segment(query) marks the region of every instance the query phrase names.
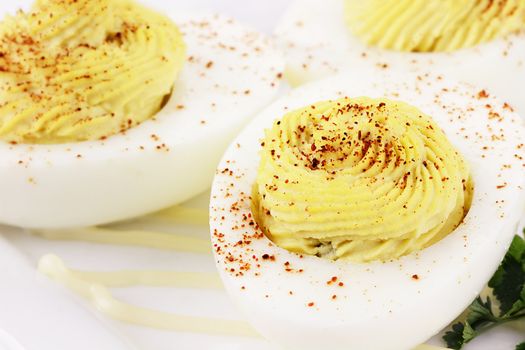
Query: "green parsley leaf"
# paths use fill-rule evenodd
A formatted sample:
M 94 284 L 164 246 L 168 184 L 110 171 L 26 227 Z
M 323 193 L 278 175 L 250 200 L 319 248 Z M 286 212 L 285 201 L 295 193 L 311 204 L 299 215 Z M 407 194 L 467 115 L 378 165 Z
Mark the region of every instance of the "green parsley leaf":
M 513 240 L 511 245 L 504 259 L 496 272 L 489 282 L 488 286 L 492 289 L 492 293 L 499 303 L 500 306 L 497 314 L 494 310 L 493 303 L 490 296 L 484 300 L 478 296 L 468 308 L 465 321 L 454 324 L 450 330 L 446 332 L 443 338 L 449 348 L 459 350 L 467 343 L 483 332 L 489 329 L 510 321 L 516 320 L 525 316 L 525 239 L 517 235 Z M 517 345 L 516 350 L 525 350 L 525 342 Z
M 447 331 L 443 337 L 444 340 L 449 348 L 456 350 L 457 350 L 461 349 L 465 342 L 464 337 L 463 339 L 463 334 L 465 327 L 464 323 L 459 322 L 459 323 L 454 324 L 451 329 L 452 330 Z
M 489 287 L 493 289 L 494 294 L 500 303 L 500 310 L 501 314 L 516 312 L 516 308 L 523 308 L 523 303 L 525 303 L 525 298 L 520 298 L 524 289 L 525 283 L 525 240 L 516 235 L 509 249 L 509 250 L 495 275 L 489 282 Z M 521 302 L 521 307 L 513 305 Z
M 497 318 L 494 314 L 492 310 L 492 305 L 491 300 L 488 296 L 485 302 L 483 302 L 482 298 L 478 296 L 470 306 L 469 309 L 469 313 L 467 317 L 467 323 L 473 327 L 478 328 L 484 325 L 485 323 L 496 322 Z

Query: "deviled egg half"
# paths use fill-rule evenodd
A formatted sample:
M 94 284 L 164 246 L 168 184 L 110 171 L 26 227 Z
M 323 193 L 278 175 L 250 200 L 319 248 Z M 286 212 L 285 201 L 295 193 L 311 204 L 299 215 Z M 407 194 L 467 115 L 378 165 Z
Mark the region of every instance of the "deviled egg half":
M 0 190 L 0 223 L 33 228 L 59 228 L 100 224 L 141 215 L 185 200 L 207 189 L 222 153 L 238 129 L 259 110 L 274 98 L 278 90 L 284 64 L 280 56 L 263 36 L 231 19 L 217 15 L 180 13 L 171 8 L 163 15 L 131 0 L 37 0 L 29 11 L 7 16 L 8 4 L 0 4 L 0 12 L 7 17 L 0 24 Z M 28 0 L 17 5 L 28 7 Z
M 397 70 L 421 73 L 429 72 L 436 73 L 491 90 L 511 105 L 520 115 L 525 116 L 525 99 L 523 94 L 522 83 L 525 78 L 525 2 L 518 0 L 493 1 L 489 0 L 446 0 L 442 1 L 382 0 L 297 0 L 292 4 L 275 31 L 276 36 L 288 62 L 287 78 L 295 85 L 325 77 L 351 67 L 356 68 L 377 67 L 386 71 Z
M 525 130 L 522 120 L 508 105 L 484 90 L 480 91 L 437 75 L 420 75 L 358 69 L 298 88 L 265 109 L 235 140 L 221 161 L 212 188 L 210 208 L 210 227 L 217 265 L 226 288 L 249 320 L 262 335 L 287 349 L 362 349 L 403 350 L 410 349 L 432 337 L 460 314 L 479 293 L 500 262 L 514 234 L 524 208 L 525 164 Z

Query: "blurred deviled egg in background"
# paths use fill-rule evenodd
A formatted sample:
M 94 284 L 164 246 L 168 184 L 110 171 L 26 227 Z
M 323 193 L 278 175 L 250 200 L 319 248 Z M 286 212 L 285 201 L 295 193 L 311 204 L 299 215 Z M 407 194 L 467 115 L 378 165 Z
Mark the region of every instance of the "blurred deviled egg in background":
M 0 4 L 0 13 L 5 17 L 0 24 L 0 182 L 0 223 L 32 228 L 60 228 L 101 224 L 145 214 L 185 200 L 203 191 L 208 187 L 221 154 L 237 131 L 252 116 L 274 98 L 278 90 L 284 62 L 264 36 L 226 17 L 212 14 L 184 13 L 173 10 L 161 14 L 131 0 L 37 0 L 32 6 L 30 1 L 18 3 L 30 11 L 7 14 L 12 5 Z
M 358 69 L 373 66 L 387 71 L 398 70 L 403 72 L 436 73 L 475 85 L 499 96 L 517 110 L 520 115 L 525 116 L 525 97 L 522 86 L 525 79 L 525 2 L 518 0 L 493 1 L 489 0 L 446 0 L 442 1 L 384 0 L 296 0 L 290 7 L 275 31 L 276 36 L 287 60 L 287 78 L 296 85 L 342 71 L 349 66 Z

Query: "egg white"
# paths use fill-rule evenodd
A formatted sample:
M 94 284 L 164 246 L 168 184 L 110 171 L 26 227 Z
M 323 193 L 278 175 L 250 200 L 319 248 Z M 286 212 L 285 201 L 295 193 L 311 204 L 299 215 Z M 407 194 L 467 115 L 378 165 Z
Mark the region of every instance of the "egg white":
M 167 14 L 178 24 L 187 46 L 187 59 L 178 80 L 174 84 L 174 92 L 167 105 L 155 118 L 127 131 L 102 141 L 52 145 L 12 145 L 0 142 L 0 223 L 31 228 L 61 228 L 101 224 L 133 217 L 184 201 L 208 188 L 221 155 L 237 131 L 259 110 L 273 100 L 277 93 L 284 64 L 281 55 L 272 48 L 267 38 L 229 18 L 211 14 L 180 13 L 171 9 Z M 2 4 L 0 11 L 9 9 Z
M 289 8 L 276 28 L 275 35 L 287 60 L 287 73 L 293 83 L 298 84 L 322 78 L 341 71 L 348 67 L 360 68 L 379 67 L 386 71 L 397 70 L 413 72 L 438 72 L 459 81 L 464 81 L 480 87 L 489 89 L 516 108 L 521 116 L 525 119 L 525 94 L 523 88 L 525 77 L 525 31 L 473 47 L 452 52 L 420 53 L 398 52 L 365 45 L 351 33 L 344 20 L 344 0 L 296 0 Z
M 358 349 L 407 350 L 425 341 L 442 329 L 467 307 L 487 282 L 504 255 L 524 208 L 525 167 L 524 158 L 525 129 L 522 120 L 500 101 L 492 97 L 479 97 L 476 88 L 438 76 L 388 73 L 378 70 L 357 69 L 340 75 L 296 89 L 270 106 L 257 116 L 228 149 L 219 166 L 212 188 L 210 208 L 210 226 L 217 265 L 226 288 L 248 319 L 264 336 L 287 349 Z M 475 186 L 472 206 L 463 223 L 445 239 L 426 249 L 394 261 L 362 264 L 340 261 L 335 262 L 311 256 L 299 256 L 276 246 L 260 232 L 253 221 L 249 198 L 258 168 L 260 144 L 265 129 L 288 111 L 306 106 L 321 100 L 343 97 L 384 97 L 407 102 L 433 117 L 471 166 Z M 338 281 L 329 283 L 334 276 Z

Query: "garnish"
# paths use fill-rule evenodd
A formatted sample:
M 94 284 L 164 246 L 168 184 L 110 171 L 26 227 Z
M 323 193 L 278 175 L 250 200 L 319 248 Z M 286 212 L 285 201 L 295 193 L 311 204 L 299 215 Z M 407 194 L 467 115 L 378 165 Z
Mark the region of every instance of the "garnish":
M 493 296 L 488 296 L 484 299 L 480 296 L 477 297 L 467 310 L 467 315 L 465 321 L 456 323 L 452 327 L 443 337 L 449 348 L 459 350 L 467 343 L 485 331 L 502 324 L 522 318 L 525 318 L 525 239 L 519 236 L 515 236 L 506 255 L 498 269 L 491 279 L 488 284 Z M 516 350 L 525 350 L 525 342 L 516 346 Z M 493 298 L 499 303 L 499 307 L 494 307 Z

